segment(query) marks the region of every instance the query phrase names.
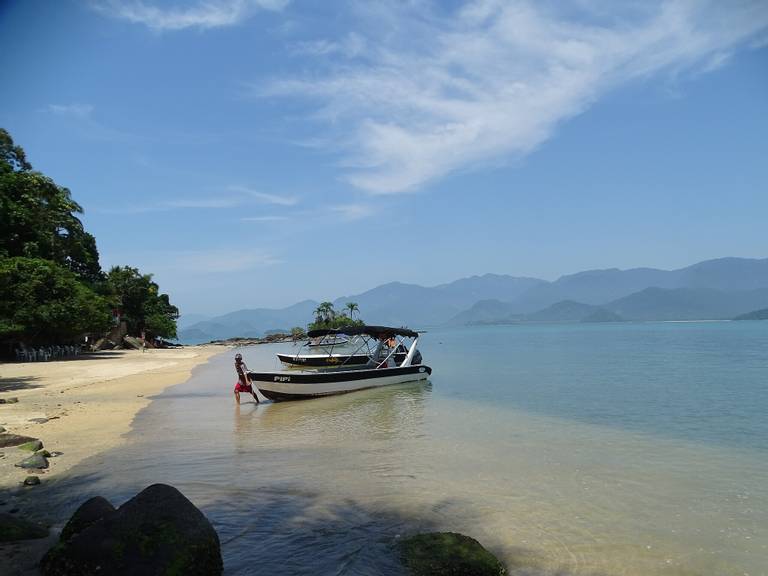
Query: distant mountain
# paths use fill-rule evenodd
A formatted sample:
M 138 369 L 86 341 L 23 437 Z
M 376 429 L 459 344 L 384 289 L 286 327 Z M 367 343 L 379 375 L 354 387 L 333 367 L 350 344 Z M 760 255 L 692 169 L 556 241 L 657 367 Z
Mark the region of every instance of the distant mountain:
M 346 302 L 355 301 L 360 307 L 361 315 L 368 323 L 398 326 L 407 325 L 421 327 L 442 324 L 480 300 L 495 299 L 509 301 L 513 300 L 532 288 L 547 283 L 540 279 L 491 274 L 475 276 L 428 288 L 416 285 L 397 282 L 389 283 L 357 295 L 339 298 L 334 301 L 334 307 L 341 309 Z
M 723 258 L 701 262 L 681 269 L 668 271 L 649 268 L 592 270 L 564 276 L 553 282 L 532 278 L 490 274 L 475 276 L 432 287 L 394 282 L 382 285 L 362 293 L 335 299 L 334 306 L 342 310 L 346 302 L 354 301 L 359 305 L 361 317 L 370 323 L 421 328 L 443 324 L 501 323 L 519 321 L 586 321 L 728 319 L 750 311 L 768 307 L 768 259 Z M 317 302 L 308 300 L 283 309 L 246 309 L 180 327 L 179 336 L 182 342 L 198 342 L 221 338 L 262 336 L 268 330 L 304 326 L 311 321 Z
M 580 322 L 587 323 L 621 322 L 626 321 L 621 316 L 611 311 L 604 308 L 598 308 L 587 316 L 581 319 Z
M 542 322 L 580 322 L 600 309 L 599 307 L 570 300 L 566 300 L 554 304 L 537 312 L 525 315 L 525 321 Z
M 763 309 L 757 310 L 737 316 L 733 319 L 738 321 L 745 320 L 768 320 L 768 307 Z
M 513 320 L 514 310 L 514 305 L 509 303 L 493 299 L 483 300 L 476 303 L 470 308 L 460 313 L 449 320 L 448 324 L 453 325 L 486 324 L 491 323 L 509 322 Z
M 596 305 L 600 305 L 643 290 L 650 287 L 673 289 L 678 288 L 697 288 L 727 291 L 740 291 L 768 287 L 768 259 L 722 258 L 702 262 L 685 268 L 669 271 L 650 268 L 591 270 L 561 277 L 554 282 L 535 286 L 513 301 L 516 312 L 525 313 L 533 312 L 560 301 L 569 300 Z
M 282 309 L 249 309 L 241 310 L 199 322 L 179 331 L 179 341 L 187 343 L 199 343 L 217 339 L 224 339 L 232 337 L 259 337 L 278 327 L 306 326 L 313 318 L 313 312 L 318 305 L 317 301 L 307 300 Z
M 768 306 L 768 287 L 752 290 L 727 292 L 719 290 L 682 288 L 676 289 L 654 288 L 646 289 L 631 295 L 606 304 L 606 308 L 627 319 L 636 320 L 690 320 L 713 319 L 730 319 L 737 315 L 762 307 Z

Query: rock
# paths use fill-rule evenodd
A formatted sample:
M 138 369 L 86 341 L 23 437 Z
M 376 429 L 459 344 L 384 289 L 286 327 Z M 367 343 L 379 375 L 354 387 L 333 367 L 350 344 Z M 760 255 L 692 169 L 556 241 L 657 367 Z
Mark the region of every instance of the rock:
M 0 426 L 0 434 L 5 433 L 6 431 L 6 429 L 2 426 Z
M 11 404 L 18 403 L 18 398 L 16 397 L 10 397 L 8 398 L 0 398 L 0 404 Z
M 62 542 L 68 541 L 71 537 L 87 528 L 99 520 L 115 512 L 116 510 L 109 501 L 102 497 L 96 496 L 83 503 L 74 513 L 62 531 L 60 538 Z
M 52 451 L 48 457 L 57 457 L 63 455 L 63 452 L 59 451 Z
M 33 452 L 37 452 L 43 448 L 43 443 L 39 439 L 35 439 L 28 442 L 18 445 L 18 449 Z
M 139 574 L 150 576 L 178 574 L 188 576 L 221 575 L 223 567 L 218 536 L 208 520 L 194 505 L 175 488 L 160 483 L 147 488 L 113 512 L 107 513 L 49 550 L 41 562 L 42 576 L 68 576 L 97 573 L 124 576 Z M 106 509 L 104 503 L 88 505 L 96 509 L 94 516 Z
M 0 448 L 4 448 L 8 447 L 17 446 L 29 442 L 36 441 L 37 439 L 31 437 L 6 433 L 2 433 L 4 434 L 0 434 Z
M 506 570 L 499 560 L 474 539 L 458 533 L 446 532 L 436 532 L 416 535 L 401 541 L 399 545 L 406 565 L 412 576 L 498 576 L 506 574 Z
M 9 542 L 14 541 L 44 538 L 48 536 L 48 529 L 24 519 L 13 516 L 9 514 L 0 513 L 0 542 Z
M 35 453 L 35 454 L 40 455 L 46 458 L 49 458 L 53 455 L 47 450 L 43 449 L 36 452 Z
M 39 477 L 38 476 L 34 476 L 30 475 L 32 476 L 27 476 L 23 482 L 24 486 L 30 486 L 39 485 L 41 482 Z
M 33 455 L 23 460 L 19 463 L 15 464 L 15 466 L 25 469 L 44 469 L 48 468 L 49 464 L 47 459 L 43 456 L 39 454 L 33 454 Z
M 41 424 L 48 422 L 49 419 L 44 417 L 40 417 L 36 418 L 32 418 L 27 421 L 31 422 Z

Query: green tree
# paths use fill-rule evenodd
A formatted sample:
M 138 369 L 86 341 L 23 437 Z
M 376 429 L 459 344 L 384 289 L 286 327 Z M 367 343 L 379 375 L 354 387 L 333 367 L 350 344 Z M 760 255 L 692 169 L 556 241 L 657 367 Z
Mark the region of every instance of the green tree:
M 69 269 L 89 284 L 96 284 L 102 278 L 95 238 L 85 230 L 77 215 L 82 213 L 82 208 L 72 198 L 68 189 L 58 185 L 51 179 L 34 170 L 26 159 L 23 149 L 15 145 L 7 131 L 0 129 L 0 231 L 0 256 L 39 258 L 50 260 Z
M 297 340 L 302 339 L 306 337 L 306 331 L 301 327 L 293 327 L 291 330 L 291 335 L 294 340 Z
M 350 318 L 354 318 L 355 311 L 359 313 L 359 307 L 357 303 L 353 302 L 348 302 L 345 304 L 345 308 L 349 311 L 349 316 Z
M 138 269 L 127 266 L 117 266 L 110 269 L 106 276 L 104 291 L 114 306 L 119 308 L 123 318 L 127 323 L 129 333 L 137 336 L 144 332 L 150 337 L 176 338 L 176 321 L 179 315 L 178 308 L 170 303 L 168 295 L 159 292 L 159 287 L 152 279 L 152 274 L 142 274 Z
M 23 340 L 30 343 L 61 343 L 78 339 L 84 334 L 104 332 L 108 328 L 111 321 L 108 302 L 80 281 L 74 273 L 51 261 L 20 257 L 0 258 L 0 292 L 3 296 L 0 300 L 0 337 L 4 340 Z

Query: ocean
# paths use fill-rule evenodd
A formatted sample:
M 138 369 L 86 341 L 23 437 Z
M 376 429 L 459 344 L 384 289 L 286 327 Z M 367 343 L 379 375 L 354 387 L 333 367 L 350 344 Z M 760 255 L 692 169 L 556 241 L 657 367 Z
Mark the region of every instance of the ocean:
M 51 495 L 51 508 L 69 512 L 88 496 L 100 493 L 118 504 L 152 482 L 174 484 L 207 514 L 221 537 L 226 574 L 404 575 L 395 547 L 401 537 L 420 531 L 457 531 L 473 536 L 505 562 L 511 575 L 756 576 L 768 574 L 768 322 L 693 322 L 689 323 L 533 324 L 434 329 L 422 336 L 421 351 L 434 372 L 429 383 L 400 385 L 314 400 L 273 404 L 233 403 L 233 354 L 241 351 L 251 369 L 277 369 L 276 351 L 294 350 L 291 344 L 254 346 L 230 351 L 197 368 L 188 382 L 166 390 L 138 415 L 126 446 L 83 462 Z

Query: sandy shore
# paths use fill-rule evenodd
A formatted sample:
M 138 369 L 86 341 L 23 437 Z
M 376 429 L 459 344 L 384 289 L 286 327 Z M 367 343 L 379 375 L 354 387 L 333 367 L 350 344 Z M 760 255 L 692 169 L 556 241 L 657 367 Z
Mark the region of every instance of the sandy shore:
M 149 403 L 149 396 L 157 394 L 169 386 L 185 381 L 193 368 L 227 348 L 217 346 L 141 351 L 106 351 L 70 360 L 33 363 L 18 363 L 0 364 L 0 399 L 18 398 L 18 404 L 0 404 L 0 425 L 12 433 L 39 438 L 47 450 L 62 452 L 62 456 L 50 459 L 50 467 L 40 475 L 42 481 L 62 473 L 87 457 L 113 448 L 122 443 L 136 413 Z M 26 454 L 15 448 L 0 449 L 5 454 L 0 460 L 0 490 L 17 486 L 29 474 L 13 465 Z
M 0 404 L 0 423 L 8 432 L 40 439 L 48 451 L 63 453 L 49 460 L 50 468 L 37 473 L 43 484 L 62 474 L 86 458 L 114 448 L 122 444 L 136 414 L 150 402 L 150 397 L 189 378 L 193 368 L 205 362 L 213 355 L 226 350 L 226 345 L 163 350 L 102 352 L 70 360 L 35 363 L 16 363 L 0 364 L 0 399 L 18 398 L 18 403 Z M 31 473 L 13 466 L 29 454 L 14 447 L 0 449 L 0 512 L 12 512 L 20 516 L 38 518 L 47 516 L 34 499 L 19 497 L 45 488 L 43 486 L 24 487 L 21 482 Z M 53 531 L 48 539 L 0 544 L 0 574 L 16 576 L 38 574 L 37 563 L 44 552 L 55 543 L 57 536 Z M 67 520 L 46 518 L 47 522 Z

